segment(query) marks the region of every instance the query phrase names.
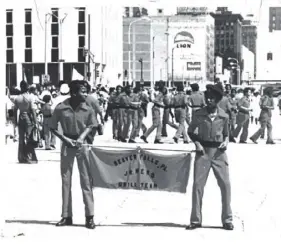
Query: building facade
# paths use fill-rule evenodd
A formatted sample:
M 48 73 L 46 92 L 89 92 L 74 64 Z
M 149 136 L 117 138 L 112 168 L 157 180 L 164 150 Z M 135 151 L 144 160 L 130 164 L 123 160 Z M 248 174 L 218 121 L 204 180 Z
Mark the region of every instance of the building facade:
M 215 13 L 211 13 L 215 20 L 215 51 L 216 55 L 223 57 L 223 68 L 229 68 L 229 63 L 228 58 L 235 58 L 238 62 L 242 72 L 243 68 L 241 64 L 242 60 L 242 25 L 243 17 L 239 14 L 234 14 L 225 7 L 219 7 Z M 233 82 L 238 82 L 237 78 L 239 71 L 235 71 L 234 76 Z
M 250 49 L 243 45 L 242 47 L 243 63 L 243 71 L 241 75 L 241 81 L 244 82 L 248 82 L 254 79 L 255 79 L 255 55 Z
M 269 32 L 272 32 L 276 30 L 281 30 L 281 7 L 269 7 Z
M 79 8 L 70 1 L 68 5 L 60 5 L 54 1 L 37 1 L 36 5 L 31 1 L 26 1 L 24 8 L 11 3 L 11 8 L 6 10 L 6 69 L 7 75 L 6 85 L 10 87 L 18 85 L 21 80 L 25 79 L 30 83 L 42 83 L 43 79 L 42 75 L 49 75 L 52 84 L 56 84 L 61 80 L 70 81 L 72 78 L 73 69 L 75 69 L 83 76 L 90 76 L 89 80 L 91 84 L 101 83 L 106 83 L 117 85 L 122 73 L 122 8 L 108 5 L 92 5 L 90 1 L 85 1 L 81 0 Z M 121 32 L 115 32 L 119 29 Z M 88 70 L 91 74 L 87 74 Z
M 215 74 L 214 69 L 215 65 L 214 50 L 214 19 L 206 13 L 201 15 L 192 15 L 180 13 L 173 16 L 166 16 L 159 12 L 157 16 L 150 16 L 148 20 L 138 20 L 138 18 L 123 18 L 123 30 L 124 34 L 123 41 L 123 70 L 128 70 L 128 55 L 129 47 L 127 42 L 128 40 L 128 28 L 131 22 L 131 52 L 132 54 L 131 59 L 132 77 L 137 83 L 141 77 L 139 57 L 146 58 L 143 62 L 143 73 L 145 84 L 150 85 L 161 80 L 167 82 L 167 86 L 172 86 L 180 82 L 193 82 L 214 81 Z
M 246 47 L 253 53 L 255 57 L 254 74 L 254 80 L 256 77 L 256 62 L 257 44 L 257 26 L 253 24 L 251 20 L 243 20 L 242 24 L 242 28 L 243 44 Z

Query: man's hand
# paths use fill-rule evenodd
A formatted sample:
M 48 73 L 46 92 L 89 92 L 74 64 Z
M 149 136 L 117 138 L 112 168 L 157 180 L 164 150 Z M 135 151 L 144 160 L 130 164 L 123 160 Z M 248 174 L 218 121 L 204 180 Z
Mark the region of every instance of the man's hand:
M 76 147 L 80 148 L 84 143 L 84 140 L 86 139 L 79 137 L 75 142 Z
M 75 148 L 76 146 L 76 141 L 68 138 L 66 137 L 64 137 L 63 141 L 68 148 Z
M 196 144 L 195 142 L 196 152 L 197 153 L 201 155 L 204 155 L 205 153 L 203 146 L 199 143 L 197 142 Z
M 228 142 L 224 141 L 225 142 L 222 142 L 218 148 L 221 150 L 226 150 L 227 148 Z

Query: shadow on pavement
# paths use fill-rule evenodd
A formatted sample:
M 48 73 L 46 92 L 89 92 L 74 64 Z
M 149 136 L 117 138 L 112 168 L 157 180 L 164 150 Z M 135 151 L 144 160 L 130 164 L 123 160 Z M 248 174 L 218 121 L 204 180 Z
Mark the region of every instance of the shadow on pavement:
M 58 221 L 47 221 L 31 220 L 6 220 L 6 223 L 14 223 L 27 224 L 31 225 L 29 224 L 36 225 L 48 225 L 55 226 L 57 222 Z M 84 227 L 84 225 L 80 224 L 73 224 L 72 227 Z

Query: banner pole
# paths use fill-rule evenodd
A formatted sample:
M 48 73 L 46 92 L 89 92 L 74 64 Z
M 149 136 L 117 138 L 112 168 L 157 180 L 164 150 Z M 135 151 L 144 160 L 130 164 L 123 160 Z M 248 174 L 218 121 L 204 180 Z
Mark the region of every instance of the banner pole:
M 138 146 L 139 147 L 124 147 L 120 146 L 104 145 L 96 145 L 98 144 L 93 145 L 87 144 L 83 144 L 83 146 L 86 146 L 96 148 L 104 148 L 121 149 L 129 149 L 134 150 L 138 148 L 144 149 L 150 151 L 170 151 L 190 153 L 194 153 L 197 151 L 195 150 L 189 150 L 177 149 L 173 149 L 157 148 L 142 148 Z
M 140 157 L 141 147 L 138 146 L 137 149 L 137 154 L 138 170 L 139 170 L 137 178 L 138 178 L 138 189 L 141 190 L 141 175 L 140 170 L 141 172 L 141 166 Z

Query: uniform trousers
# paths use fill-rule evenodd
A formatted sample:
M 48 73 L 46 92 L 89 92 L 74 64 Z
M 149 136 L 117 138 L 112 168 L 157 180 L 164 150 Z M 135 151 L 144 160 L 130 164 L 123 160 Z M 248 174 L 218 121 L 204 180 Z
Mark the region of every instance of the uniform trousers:
M 176 120 L 179 124 L 177 131 L 175 135 L 176 138 L 179 138 L 182 134 L 183 136 L 184 141 L 188 141 L 188 137 L 187 132 L 185 125 L 186 119 L 186 112 L 185 108 L 176 108 L 175 110 L 175 114 Z
M 145 132 L 144 137 L 146 137 L 146 138 L 156 129 L 157 129 L 156 134 L 156 140 L 160 140 L 161 138 L 162 125 L 161 118 L 161 112 L 159 107 L 154 107 L 156 106 L 152 107 L 152 126 Z
M 247 141 L 248 136 L 248 132 L 250 121 L 250 115 L 239 112 L 237 116 L 237 126 L 233 133 L 233 135 L 236 139 L 238 137 L 242 129 L 242 133 L 240 137 L 240 141 L 245 142 Z
M 191 223 L 198 224 L 202 224 L 202 200 L 204 192 L 204 189 L 211 167 L 217 180 L 218 186 L 220 187 L 221 193 L 222 209 L 221 220 L 223 224 L 232 222 L 233 216 L 232 218 L 231 201 L 231 189 L 229 175 L 229 169 L 227 157 L 226 153 L 216 148 L 208 148 L 204 147 L 205 153 L 204 155 L 196 155 L 194 165 L 194 177 L 192 197 L 192 202 Z
M 73 213 L 72 212 L 72 196 L 71 192 L 72 180 L 72 176 L 74 160 L 76 157 L 80 178 L 80 183 L 82 191 L 84 206 L 85 204 L 85 216 L 94 216 L 94 201 L 92 187 L 93 186 L 89 166 L 89 149 L 87 146 L 83 146 L 79 149 L 75 148 L 69 148 L 63 143 L 61 150 L 61 166 L 62 188 L 62 217 L 72 217 Z

